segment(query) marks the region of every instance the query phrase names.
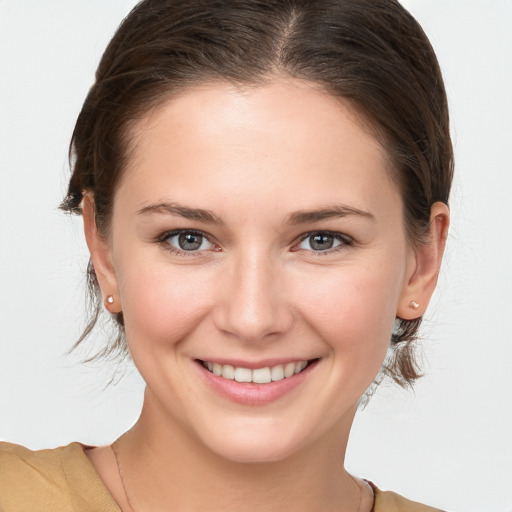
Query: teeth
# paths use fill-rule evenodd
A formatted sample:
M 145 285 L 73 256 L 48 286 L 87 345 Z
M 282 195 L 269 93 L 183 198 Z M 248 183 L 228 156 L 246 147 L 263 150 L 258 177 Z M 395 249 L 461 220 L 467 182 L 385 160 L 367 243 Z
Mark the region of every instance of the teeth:
M 271 371 L 271 380 L 274 381 L 278 381 L 284 379 L 284 369 L 283 365 L 277 365 L 279 366 L 272 367 L 270 371 Z
M 231 380 L 233 380 L 235 376 L 235 370 L 233 366 L 229 365 L 223 365 L 222 368 L 222 377 Z
M 231 365 L 221 365 L 217 363 L 207 362 L 203 362 L 203 366 L 216 375 L 231 380 L 235 380 L 238 382 L 263 384 L 281 380 L 292 376 L 301 372 L 308 365 L 307 361 L 288 362 L 286 365 L 278 365 L 271 367 L 265 367 L 252 370 L 244 367 L 234 367 Z
M 251 372 L 252 374 L 252 382 L 264 384 L 262 383 L 268 383 L 272 381 L 271 375 L 271 371 L 269 367 L 264 367 L 266 368 L 256 369 Z
M 287 378 L 292 376 L 295 372 L 295 363 L 288 363 L 284 368 L 284 376 Z
M 238 382 L 251 382 L 252 380 L 252 372 L 250 369 L 237 367 L 234 372 L 234 379 Z M 224 377 L 224 373 L 223 371 L 223 375 Z

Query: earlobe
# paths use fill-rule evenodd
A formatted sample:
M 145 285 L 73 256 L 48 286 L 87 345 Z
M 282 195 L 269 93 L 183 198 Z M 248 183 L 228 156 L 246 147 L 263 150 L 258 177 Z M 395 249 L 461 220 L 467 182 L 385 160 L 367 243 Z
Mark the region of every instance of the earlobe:
M 112 261 L 110 248 L 106 240 L 98 233 L 95 217 L 95 206 L 92 194 L 85 193 L 82 203 L 82 211 L 85 236 L 91 257 L 91 259 L 102 294 L 105 307 L 112 313 L 119 313 L 122 309 L 119 294 L 117 279 Z
M 449 223 L 449 209 L 447 205 L 437 201 L 431 208 L 429 240 L 415 248 L 404 286 L 402 291 L 397 310 L 397 316 L 405 320 L 411 320 L 421 317 L 425 312 L 437 283 L 439 272 L 447 238 Z

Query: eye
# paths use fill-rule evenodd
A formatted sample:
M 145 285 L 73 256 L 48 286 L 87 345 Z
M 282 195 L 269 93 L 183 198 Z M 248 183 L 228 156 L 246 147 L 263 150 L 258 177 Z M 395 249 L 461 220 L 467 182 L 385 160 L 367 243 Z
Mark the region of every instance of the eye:
M 173 249 L 180 252 L 184 252 L 205 251 L 213 248 L 214 244 L 208 240 L 208 238 L 202 233 L 194 231 L 175 231 L 177 232 L 168 233 L 162 237 L 161 241 L 166 243 Z
M 350 245 L 352 240 L 347 236 L 340 233 L 326 232 L 317 232 L 306 235 L 298 246 L 298 249 L 315 251 L 316 252 L 324 252 L 332 250 L 344 245 Z

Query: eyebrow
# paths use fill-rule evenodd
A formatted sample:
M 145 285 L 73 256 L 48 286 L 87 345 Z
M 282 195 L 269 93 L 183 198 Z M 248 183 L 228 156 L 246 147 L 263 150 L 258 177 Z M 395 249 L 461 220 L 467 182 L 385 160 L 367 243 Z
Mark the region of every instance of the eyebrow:
M 223 220 L 212 212 L 208 210 L 197 208 L 192 208 L 183 206 L 176 203 L 158 203 L 146 206 L 137 211 L 138 214 L 144 215 L 156 213 L 178 216 L 188 219 L 206 223 L 220 225 L 224 224 Z
M 343 205 L 334 205 L 316 210 L 303 210 L 292 213 L 288 219 L 288 223 L 293 225 L 311 223 L 334 218 L 341 218 L 349 216 L 360 216 L 371 220 L 375 220 L 375 216 L 369 212 L 364 211 L 356 208 Z
M 293 225 L 304 224 L 316 222 L 334 218 L 341 218 L 349 216 L 361 216 L 375 221 L 374 215 L 370 213 L 356 208 L 343 205 L 333 205 L 325 208 L 312 210 L 301 210 L 293 213 L 287 218 L 287 223 Z M 209 210 L 188 207 L 174 203 L 167 203 L 163 202 L 146 206 L 137 211 L 138 214 L 145 215 L 157 213 L 162 214 L 168 214 L 181 217 L 188 219 L 211 224 L 224 225 L 224 221 L 219 217 Z

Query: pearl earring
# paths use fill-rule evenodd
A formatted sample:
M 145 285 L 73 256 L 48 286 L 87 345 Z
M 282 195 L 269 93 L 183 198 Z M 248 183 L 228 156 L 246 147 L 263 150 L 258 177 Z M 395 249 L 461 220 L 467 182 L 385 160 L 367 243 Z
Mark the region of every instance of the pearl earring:
M 416 310 L 419 309 L 420 305 L 419 303 L 414 300 L 413 300 L 409 303 L 409 307 Z
M 113 304 L 114 302 L 114 297 L 112 295 L 108 295 L 106 299 L 106 302 L 109 304 Z

